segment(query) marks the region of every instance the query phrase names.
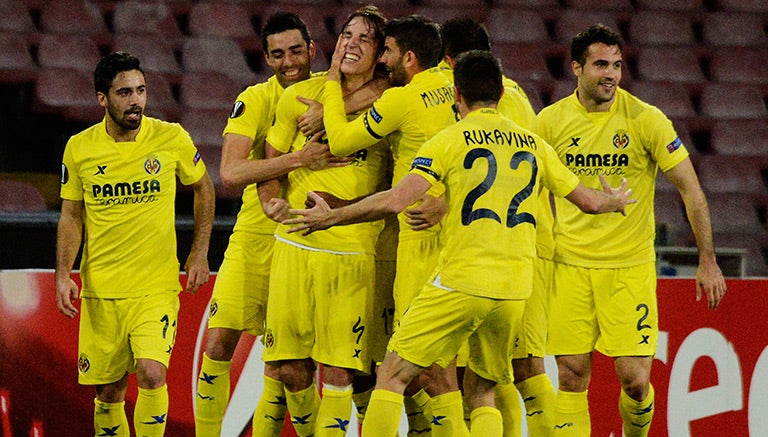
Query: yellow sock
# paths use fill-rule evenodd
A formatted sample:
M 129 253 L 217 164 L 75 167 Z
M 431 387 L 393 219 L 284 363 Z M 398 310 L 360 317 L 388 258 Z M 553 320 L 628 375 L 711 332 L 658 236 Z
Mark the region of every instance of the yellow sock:
M 546 374 L 540 374 L 525 380 L 516 385 L 523 398 L 526 410 L 526 417 L 529 434 L 533 436 L 550 437 L 553 432 L 555 417 L 555 411 L 557 400 L 555 392 L 550 380 Z
M 94 400 L 95 407 L 94 410 L 94 419 L 95 435 L 107 435 L 119 437 L 130 437 L 130 430 L 124 406 L 126 402 L 112 403 L 105 403 L 96 398 Z
M 287 409 L 285 391 L 282 382 L 264 375 L 264 389 L 255 411 L 252 423 L 253 437 L 280 437 L 284 425 L 285 417 Z
M 619 408 L 620 414 L 623 420 L 624 437 L 647 437 L 648 435 L 655 407 L 654 403 L 655 397 L 655 393 L 652 385 L 650 385 L 648 394 L 645 399 L 639 402 L 631 398 L 621 389 L 619 401 Z
M 504 434 L 503 427 L 504 427 L 503 423 L 502 414 L 495 408 L 486 406 L 474 409 L 471 413 L 471 437 L 500 437 Z
M 522 434 L 522 410 L 517 388 L 513 383 L 508 384 L 497 384 L 495 387 L 495 398 L 496 406 L 500 413 L 503 420 L 503 437 L 520 437 Z M 531 434 L 537 436 L 538 434 Z
M 295 392 L 285 391 L 287 407 L 291 415 L 291 421 L 298 436 L 301 437 L 312 436 L 315 431 L 315 423 L 317 414 L 320 404 L 320 397 L 315 384 L 313 383 L 306 389 Z
M 349 427 L 352 402 L 352 385 L 346 387 L 340 387 L 330 388 L 325 385 L 321 393 L 323 394 L 317 416 L 315 437 L 345 436 Z
M 377 389 L 372 392 L 365 422 L 363 424 L 361 436 L 366 437 L 394 436 L 397 432 L 403 407 L 403 395 L 385 390 Z
M 455 391 L 433 397 L 430 402 L 432 409 L 432 420 L 431 424 L 433 437 L 440 437 L 447 436 L 456 437 L 469 436 L 469 431 L 464 422 L 463 405 L 462 396 L 460 391 Z
M 431 435 L 430 431 L 431 427 L 429 417 L 431 417 L 430 398 L 428 394 L 422 389 L 412 396 L 404 396 L 404 406 L 408 424 L 408 437 L 427 437 Z
M 369 389 L 359 393 L 355 393 L 353 390 L 352 398 L 353 404 L 355 408 L 356 415 L 359 424 L 362 424 L 364 421 L 371 395 L 373 391 L 373 388 L 369 388 Z
M 167 385 L 164 385 L 155 389 L 148 389 L 138 388 L 138 395 L 134 411 L 134 426 L 137 436 L 142 437 L 163 437 L 166 428 L 169 399 Z
M 230 395 L 230 375 L 231 361 L 217 361 L 210 359 L 204 352 L 201 368 L 197 382 L 197 391 L 195 399 L 195 428 L 197 437 L 219 436 L 221 432 L 222 422 L 228 403 Z
M 554 436 L 590 437 L 591 432 L 591 423 L 588 405 L 587 391 L 575 393 L 576 392 L 566 392 L 559 390 L 557 396 L 557 401 L 555 415 Z

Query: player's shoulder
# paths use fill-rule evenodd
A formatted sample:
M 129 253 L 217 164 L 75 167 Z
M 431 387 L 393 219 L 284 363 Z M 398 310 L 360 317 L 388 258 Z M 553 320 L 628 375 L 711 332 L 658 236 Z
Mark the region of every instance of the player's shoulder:
M 666 117 L 660 109 L 654 105 L 645 101 L 625 90 L 620 87 L 617 91 L 617 102 L 623 110 L 629 114 L 632 119 L 643 118 L 653 118 Z

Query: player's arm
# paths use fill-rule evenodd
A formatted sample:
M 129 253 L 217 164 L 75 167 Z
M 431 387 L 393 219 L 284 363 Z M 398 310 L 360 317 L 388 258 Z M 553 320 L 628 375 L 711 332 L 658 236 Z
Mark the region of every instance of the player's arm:
M 187 283 L 184 291 L 194 294 L 200 286 L 208 281 L 210 273 L 207 255 L 211 238 L 215 209 L 215 190 L 207 170 L 202 178 L 196 182 L 192 186 L 194 196 L 193 205 L 194 224 L 193 237 L 190 253 L 185 263 L 185 270 L 187 274 Z
M 228 187 L 239 187 L 280 177 L 295 169 L 306 167 L 315 170 L 328 167 L 346 165 L 347 159 L 335 157 L 329 153 L 328 146 L 317 141 L 310 141 L 300 150 L 283 154 L 278 152 L 270 159 L 253 160 L 248 158 L 252 145 L 252 140 L 247 136 L 231 133 L 227 133 L 224 138 L 220 170 L 220 176 L 223 184 Z M 318 139 L 322 132 L 315 133 Z
M 56 301 L 59 312 L 72 319 L 78 312 L 73 303 L 79 296 L 79 288 L 70 275 L 82 241 L 83 230 L 84 202 L 64 199 L 62 202 L 61 213 L 57 228 L 57 243 L 55 276 L 56 290 Z
M 308 209 L 292 209 L 287 212 L 291 214 L 300 216 L 284 220 L 282 224 L 291 225 L 299 225 L 292 228 L 287 232 L 295 232 L 304 231 L 304 235 L 334 226 L 373 221 L 380 219 L 390 214 L 397 214 L 423 196 L 431 186 L 430 182 L 425 178 L 416 174 L 408 174 L 394 187 L 388 190 L 375 193 L 353 204 L 332 210 L 322 197 L 314 193 L 307 194 L 315 203 L 313 207 Z
M 599 177 L 604 190 L 601 191 L 587 187 L 579 183 L 565 198 L 581 209 L 583 213 L 592 214 L 597 214 L 613 212 L 619 212 L 623 215 L 626 215 L 625 209 L 626 205 L 636 203 L 638 200 L 630 198 L 633 189 L 627 187 L 627 181 L 623 177 L 621 187 L 615 188 L 610 186 L 602 174 Z
M 677 188 L 681 195 L 696 242 L 699 256 L 699 264 L 697 269 L 696 280 L 697 300 L 701 300 L 702 292 L 706 293 L 709 309 L 716 309 L 726 292 L 726 285 L 721 270 L 717 264 L 714 246 L 710 214 L 705 195 L 700 186 L 697 176 L 689 157 L 664 173 Z

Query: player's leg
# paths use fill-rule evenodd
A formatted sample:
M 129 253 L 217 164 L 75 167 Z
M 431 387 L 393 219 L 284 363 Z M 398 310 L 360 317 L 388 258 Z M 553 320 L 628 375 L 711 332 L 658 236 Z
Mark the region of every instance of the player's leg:
M 407 385 L 421 372 L 423 368 L 400 357 L 397 353 L 388 351 L 385 356 L 384 360 L 378 371 L 376 388 L 372 394 L 362 432 L 362 437 L 389 436 L 396 435 L 403 406 L 403 394 Z
M 282 241 L 275 241 L 269 284 L 269 298 L 267 303 L 266 326 L 264 337 L 265 348 L 263 358 L 266 363 L 279 369 L 279 379 L 284 384 L 286 404 L 295 430 L 299 436 L 308 436 L 314 433 L 315 422 L 320 400 L 319 393 L 314 382 L 315 363 L 310 359 L 315 342 L 314 311 L 315 303 L 309 280 L 311 269 L 309 257 L 312 252 Z
M 487 380 L 474 373 L 470 367 L 465 370 L 463 385 L 465 398 L 470 410 L 471 431 L 470 436 L 497 437 L 501 437 L 503 433 L 503 421 L 501 413 L 496 407 L 495 398 L 495 388 L 497 384 L 493 381 Z
M 96 385 L 96 397 L 94 400 L 94 421 L 95 435 L 110 435 L 118 437 L 130 437 L 130 430 L 125 409 L 125 397 L 127 389 L 127 373 L 121 379 L 113 383 L 100 385 Z
M 176 337 L 177 321 L 179 306 L 178 293 L 159 292 L 143 297 L 133 307 L 129 317 L 130 343 L 136 362 L 137 383 L 139 391 L 134 412 L 134 427 L 137 435 L 153 437 L 164 435 L 167 420 L 169 400 L 166 378 L 167 370 Z
M 209 328 L 206 349 L 203 355 L 202 363 L 198 377 L 195 404 L 195 425 L 196 435 L 200 437 L 220 435 L 223 418 L 229 401 L 230 391 L 230 377 L 231 359 L 241 335 L 241 331 L 225 328 Z
M 375 281 L 376 268 L 373 254 L 338 254 L 323 252 L 314 252 L 309 259 L 313 269 L 312 282 L 316 305 L 315 310 L 316 335 L 312 358 L 323 365 L 324 372 L 321 404 L 317 414 L 316 436 L 344 435 L 350 420 L 352 404 L 352 385 L 354 372 L 369 372 L 371 363 L 370 350 L 375 296 L 376 292 Z
M 457 424 L 464 424 L 464 402 L 458 381 L 456 360 L 452 360 L 447 366 L 443 367 L 437 364 L 433 364 L 425 369 L 419 376 L 419 381 L 431 399 L 428 407 L 431 412 L 431 428 L 433 437 L 454 436 L 457 431 L 462 433 L 466 430 L 466 426 Z
M 135 300 L 131 299 L 99 299 L 86 297 L 82 299 L 78 351 L 78 382 L 83 385 L 95 385 L 96 395 L 94 401 L 94 425 L 95 435 L 103 434 L 124 437 L 130 437 L 130 429 L 125 410 L 125 398 L 127 387 L 127 375 L 135 369 L 131 352 L 128 343 L 128 332 L 124 324 L 119 321 L 123 319 L 127 307 Z
M 618 269 L 604 269 L 599 280 L 603 286 L 596 290 L 595 298 L 601 330 L 601 335 L 595 348 L 604 354 L 613 357 L 617 375 L 622 387 L 619 400 L 619 408 L 624 424 L 624 434 L 629 437 L 646 436 L 650 429 L 654 408 L 654 396 L 650 381 L 651 368 L 658 337 L 658 314 L 656 298 L 656 265 L 652 262 L 641 265 Z
M 589 436 L 592 429 L 587 396 L 587 389 L 591 375 L 591 355 L 599 334 L 594 297 L 593 270 L 560 263 L 554 263 L 554 279 L 550 299 L 548 325 L 547 352 L 556 356 L 559 379 L 559 387 L 555 412 L 554 436 Z
M 526 419 L 529 433 L 536 436 L 547 437 L 552 434 L 554 426 L 554 417 L 556 405 L 556 395 L 551 382 L 545 372 L 544 360 L 548 327 L 549 302 L 552 284 L 554 277 L 554 264 L 551 260 L 537 258 L 535 265 L 534 287 L 531 297 L 526 301 L 525 308 L 521 353 L 514 357 L 512 362 L 514 373 L 515 385 L 523 399 L 526 411 Z M 505 436 L 508 429 L 505 425 Z
M 281 436 L 287 411 L 286 391 L 280 377 L 280 370 L 266 362 L 265 364 L 264 377 L 264 389 L 255 410 L 252 425 L 252 433 L 253 437 L 276 437 Z

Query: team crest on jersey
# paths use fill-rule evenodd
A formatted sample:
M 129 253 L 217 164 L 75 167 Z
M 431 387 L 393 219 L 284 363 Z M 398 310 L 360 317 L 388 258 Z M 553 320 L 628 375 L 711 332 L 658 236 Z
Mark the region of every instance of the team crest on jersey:
M 612 142 L 615 148 L 619 150 L 624 150 L 629 146 L 630 140 L 627 132 L 623 130 L 618 130 L 613 137 Z
M 82 353 L 84 354 L 80 354 L 78 361 L 78 368 L 79 372 L 83 374 L 87 373 L 90 369 L 91 365 L 89 360 L 86 354 Z
M 244 102 L 238 100 L 234 104 L 230 113 L 229 118 L 233 119 L 242 116 L 245 111 L 246 106 Z
M 68 182 L 69 178 L 69 173 L 67 168 L 65 164 L 63 162 L 61 165 L 61 184 L 65 184 Z
M 266 348 L 271 348 L 274 344 L 275 341 L 274 336 L 271 330 L 272 329 L 267 329 L 264 335 L 264 343 Z
M 156 156 L 149 156 L 145 161 L 144 165 L 144 169 L 147 173 L 151 175 L 155 175 L 159 173 L 161 168 L 161 164 L 159 160 Z
M 213 317 L 217 314 L 218 310 L 218 302 L 214 299 L 210 301 L 209 312 L 209 318 Z

